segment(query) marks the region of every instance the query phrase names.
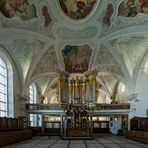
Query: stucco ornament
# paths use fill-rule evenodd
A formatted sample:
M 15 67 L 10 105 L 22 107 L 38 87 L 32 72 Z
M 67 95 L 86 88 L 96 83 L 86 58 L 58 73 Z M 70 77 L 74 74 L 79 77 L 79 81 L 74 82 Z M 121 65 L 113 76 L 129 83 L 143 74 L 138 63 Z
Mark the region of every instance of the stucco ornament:
M 96 67 L 96 69 L 100 72 L 107 72 L 117 74 L 123 76 L 122 70 L 121 69 L 117 62 L 105 47 L 101 47 L 101 48 L 97 56 L 96 61 L 94 67 Z
M 56 54 L 54 49 L 52 48 L 53 49 L 49 49 L 39 60 L 33 72 L 32 77 L 40 74 L 52 72 L 56 72 L 58 70 L 59 66 L 58 66 Z
M 89 39 L 95 36 L 96 36 L 96 35 L 98 31 L 99 30 L 95 27 L 90 27 L 80 30 L 74 30 L 64 27 L 60 27 L 62 28 L 58 28 L 57 31 L 58 36 L 63 39 Z
M 121 37 L 117 39 L 115 39 L 112 43 L 112 44 L 114 48 L 115 49 L 116 49 L 122 59 L 124 59 L 125 62 L 128 69 L 129 69 L 131 76 L 134 73 L 138 64 L 142 59 L 144 55 L 147 50 L 148 43 L 148 39 L 147 37 L 137 36 L 130 37 L 128 36 L 124 36 L 126 37 Z

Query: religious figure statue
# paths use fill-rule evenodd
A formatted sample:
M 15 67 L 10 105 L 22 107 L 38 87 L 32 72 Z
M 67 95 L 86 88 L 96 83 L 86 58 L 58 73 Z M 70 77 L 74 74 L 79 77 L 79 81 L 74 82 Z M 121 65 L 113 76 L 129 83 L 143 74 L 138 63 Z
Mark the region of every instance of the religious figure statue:
M 44 102 L 45 97 L 42 95 L 40 97 L 40 103 L 43 104 Z

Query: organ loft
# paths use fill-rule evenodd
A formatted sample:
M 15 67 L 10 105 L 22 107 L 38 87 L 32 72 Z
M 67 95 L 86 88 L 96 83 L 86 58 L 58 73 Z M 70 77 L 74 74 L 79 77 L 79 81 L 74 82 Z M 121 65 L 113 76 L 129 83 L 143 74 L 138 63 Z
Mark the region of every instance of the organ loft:
M 59 98 L 60 98 L 62 103 L 71 104 L 80 104 L 84 106 L 87 105 L 92 106 L 96 103 L 97 93 L 96 88 L 95 90 L 96 84 L 96 77 L 97 73 L 96 71 L 92 71 L 84 74 L 70 74 L 70 75 L 66 72 L 60 72 L 59 75 Z
M 61 101 L 64 106 L 64 110 L 65 114 L 63 116 L 62 114 L 61 125 L 61 136 L 65 139 L 73 138 L 73 139 L 77 137 L 82 138 L 92 139 L 93 138 L 92 125 L 92 118 L 89 114 L 87 110 L 89 109 L 93 109 L 94 106 L 96 102 L 96 89 L 95 91 L 96 83 L 96 77 L 97 71 L 87 73 L 83 74 L 69 74 L 65 72 L 60 72 L 59 75 L 59 98 L 61 98 Z

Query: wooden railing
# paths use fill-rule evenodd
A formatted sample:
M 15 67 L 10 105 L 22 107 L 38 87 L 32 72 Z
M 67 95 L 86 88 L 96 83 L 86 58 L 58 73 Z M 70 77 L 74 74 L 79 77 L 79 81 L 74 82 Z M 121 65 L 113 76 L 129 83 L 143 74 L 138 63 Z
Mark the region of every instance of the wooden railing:
M 29 110 L 61 110 L 61 105 L 59 104 L 26 104 L 26 109 Z
M 96 104 L 95 107 L 96 110 L 124 110 L 127 109 L 125 110 L 130 109 L 130 104 L 128 103 L 124 103 L 122 104 Z
M 29 110 L 63 110 L 64 106 L 66 105 L 64 104 L 26 104 L 26 109 Z M 125 103 L 121 104 L 95 104 L 93 108 L 93 110 L 129 110 L 130 108 L 130 104 L 128 103 Z M 86 104 L 85 108 L 89 110 L 89 106 L 88 108 Z

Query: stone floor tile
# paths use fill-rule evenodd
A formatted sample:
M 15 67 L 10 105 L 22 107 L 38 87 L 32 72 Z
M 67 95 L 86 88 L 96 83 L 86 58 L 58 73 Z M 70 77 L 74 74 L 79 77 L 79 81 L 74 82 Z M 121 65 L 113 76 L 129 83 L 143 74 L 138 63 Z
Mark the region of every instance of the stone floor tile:
M 146 144 L 136 141 L 128 139 L 125 139 L 124 136 L 118 136 L 110 134 L 100 134 L 96 135 L 94 140 L 63 140 L 58 136 L 50 137 L 50 139 L 47 135 L 47 137 L 43 137 L 39 136 L 38 137 L 34 137 L 30 140 L 23 141 L 15 144 L 12 144 L 1 148 L 148 148 L 148 144 Z
M 124 147 L 117 144 L 103 144 L 108 148 L 122 148 Z
M 54 145 L 49 148 L 67 148 L 67 144 L 54 144 Z
M 88 148 L 105 148 L 103 145 L 99 144 L 87 144 Z
M 127 148 L 148 148 L 148 145 L 147 147 L 143 147 L 142 145 L 142 147 L 138 145 L 129 143 L 125 143 L 127 144 L 120 144 Z
M 96 144 L 99 143 L 95 140 L 85 140 L 85 143 L 88 144 Z
M 84 144 L 84 141 L 82 140 L 71 140 L 71 144 Z
M 29 148 L 47 148 L 51 145 L 49 144 L 36 144 L 38 145 L 34 145 Z
M 87 147 L 83 144 L 70 144 L 69 148 L 85 148 Z

